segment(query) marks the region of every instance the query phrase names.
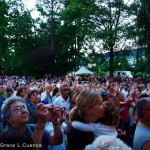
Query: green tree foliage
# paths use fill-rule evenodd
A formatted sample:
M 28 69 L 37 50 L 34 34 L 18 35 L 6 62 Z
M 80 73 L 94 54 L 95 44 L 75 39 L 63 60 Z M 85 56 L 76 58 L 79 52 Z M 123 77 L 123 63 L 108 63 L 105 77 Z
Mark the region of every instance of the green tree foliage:
M 3 70 L 4 69 L 6 73 L 30 75 L 31 72 L 32 74 L 32 70 L 30 66 L 32 65 L 31 51 L 33 51 L 35 42 L 34 41 L 34 36 L 32 26 L 33 23 L 32 20 L 30 13 L 26 10 L 22 2 L 23 1 L 18 1 L 12 0 L 7 3 L 9 7 L 7 20 L 8 19 L 9 20 L 7 26 L 6 25 L 7 30 L 7 34 L 6 37 L 8 38 L 7 42 L 8 46 L 6 50 L 5 55 L 3 66 Z
M 145 47 L 147 49 L 146 52 L 146 60 L 145 64 L 147 63 L 148 64 L 150 63 L 150 29 L 149 31 L 150 27 L 150 1 L 146 0 L 139 0 L 137 4 L 138 8 L 139 8 L 137 12 L 137 25 L 138 41 L 138 45 L 141 47 Z M 150 73 L 150 69 L 148 65 L 146 65 L 144 66 L 145 70 Z
M 82 51 L 83 45 L 85 44 L 86 38 L 88 31 L 88 24 L 85 23 L 85 19 L 87 14 L 87 9 L 86 11 L 85 6 L 82 0 L 80 1 L 75 1 L 71 0 L 66 3 L 65 8 L 64 10 L 60 12 L 61 19 L 62 23 L 60 27 L 58 29 L 58 37 L 62 38 L 60 39 L 61 43 L 60 46 L 63 54 L 62 55 L 63 59 L 65 57 L 67 61 L 68 62 L 64 62 L 70 70 L 75 69 L 84 64 L 85 59 L 83 58 L 85 57 L 83 52 Z
M 94 4 L 93 11 L 92 9 L 93 15 L 90 15 L 90 19 L 87 21 L 90 22 L 93 26 L 94 27 L 93 34 L 93 38 L 100 44 L 99 49 L 100 52 L 104 51 L 108 51 L 110 60 L 109 63 L 109 67 L 110 75 L 113 76 L 114 64 L 114 51 L 121 50 L 124 48 L 126 43 L 127 39 L 130 39 L 128 32 L 131 28 L 133 26 L 133 22 L 129 21 L 129 18 L 132 17 L 132 14 L 129 7 L 128 6 L 124 4 L 123 0 L 115 0 L 109 1 L 111 0 L 108 0 L 104 1 L 96 1 Z
M 118 57 L 116 52 L 124 49 L 128 49 L 130 44 L 128 40 L 136 38 L 137 32 L 134 27 L 134 16 L 137 11 L 137 3 L 130 5 L 125 4 L 123 0 L 70 0 L 38 0 L 36 4 L 36 8 L 40 14 L 39 18 L 34 19 L 31 17 L 31 13 L 24 5 L 21 0 L 10 0 L 6 3 L 4 0 L 0 2 L 0 19 L 3 21 L 0 24 L 0 45 L 0 55 L 2 69 L 7 73 L 22 75 L 22 74 L 26 75 L 41 76 L 45 74 L 58 75 L 63 75 L 70 71 L 77 70 L 79 66 L 85 65 L 83 66 L 91 67 L 92 71 L 97 70 L 97 73 L 102 70 L 107 72 L 109 70 L 111 75 L 113 75 L 113 70 L 118 70 L 116 69 L 125 70 L 130 67 L 123 54 L 122 58 Z M 144 31 L 148 30 L 142 26 L 138 35 L 145 36 L 141 34 Z M 147 16 L 147 11 L 144 10 L 145 7 L 140 7 L 142 11 L 138 12 L 145 12 L 143 16 Z M 141 39 L 146 42 L 142 46 L 148 45 L 148 38 L 145 40 Z M 109 55 L 109 59 L 105 56 L 107 51 Z M 141 4 L 140 6 L 145 6 Z
M 1 0 L 0 3 L 0 71 L 2 71 L 2 67 L 4 60 L 5 50 L 6 52 L 8 42 L 7 33 L 8 17 L 8 11 L 9 7 L 8 6 L 4 0 Z
M 39 64 L 38 69 L 45 73 L 53 75 L 60 75 L 65 72 L 65 67 L 61 67 L 66 60 L 64 56 L 64 61 L 62 61 L 59 64 L 59 56 L 62 56 L 61 52 L 60 43 L 59 39 L 63 40 L 61 39 L 63 38 L 59 38 L 58 33 L 58 28 L 60 25 L 61 24 L 60 17 L 59 13 L 64 5 L 64 2 L 60 0 L 39 0 L 36 5 L 37 9 L 40 13 L 41 18 L 38 18 L 37 23 L 38 25 L 39 23 L 39 28 L 37 29 L 38 37 L 38 48 L 35 54 L 34 59 L 37 64 Z

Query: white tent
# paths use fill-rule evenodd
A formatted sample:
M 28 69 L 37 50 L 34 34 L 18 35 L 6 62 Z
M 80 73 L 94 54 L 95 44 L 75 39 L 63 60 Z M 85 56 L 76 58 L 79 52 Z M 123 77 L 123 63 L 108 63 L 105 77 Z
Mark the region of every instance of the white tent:
M 75 71 L 75 75 L 84 74 L 92 74 L 94 73 L 90 71 L 83 66 L 76 72 Z

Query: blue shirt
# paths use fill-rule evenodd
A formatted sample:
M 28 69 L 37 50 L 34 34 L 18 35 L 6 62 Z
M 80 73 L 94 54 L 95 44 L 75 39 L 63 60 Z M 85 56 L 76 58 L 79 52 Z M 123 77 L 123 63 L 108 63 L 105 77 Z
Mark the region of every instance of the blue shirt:
M 134 150 L 141 150 L 142 147 L 145 143 L 150 142 L 150 128 L 148 128 L 139 124 L 137 124 L 134 136 L 133 147 Z

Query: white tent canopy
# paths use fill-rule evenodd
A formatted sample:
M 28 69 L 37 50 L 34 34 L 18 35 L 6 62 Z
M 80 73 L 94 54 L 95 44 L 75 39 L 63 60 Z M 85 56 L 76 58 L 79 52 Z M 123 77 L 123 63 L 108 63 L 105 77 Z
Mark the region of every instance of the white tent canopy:
M 83 66 L 76 72 L 75 71 L 75 75 L 84 74 L 92 74 L 94 73 L 90 71 Z

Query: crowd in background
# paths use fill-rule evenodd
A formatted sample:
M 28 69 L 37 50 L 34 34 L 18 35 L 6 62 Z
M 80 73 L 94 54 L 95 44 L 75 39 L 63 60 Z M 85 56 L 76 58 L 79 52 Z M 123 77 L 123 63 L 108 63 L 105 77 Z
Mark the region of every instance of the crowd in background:
M 25 121 L 24 127 L 26 124 L 34 124 L 34 127 L 29 126 L 33 131 L 33 135 L 39 134 L 40 130 L 44 128 L 44 134 L 40 132 L 42 137 L 45 138 L 41 140 L 40 136 L 37 138 L 32 138 L 34 143 L 42 144 L 42 149 L 63 150 L 73 150 L 77 149 L 80 150 L 84 149 L 88 150 L 105 145 L 106 146 L 117 146 L 111 141 L 115 141 L 123 147 L 119 149 L 142 149 L 143 146 L 150 148 L 150 138 L 150 134 L 142 138 L 144 139 L 140 146 L 140 147 L 136 145 L 141 143 L 137 142 L 141 131 L 135 131 L 138 122 L 140 127 L 147 126 L 147 132 L 150 133 L 150 127 L 148 122 L 150 122 L 149 112 L 150 108 L 150 82 L 144 78 L 123 78 L 119 76 L 112 78 L 108 76 L 107 77 L 77 76 L 71 76 L 67 75 L 63 77 L 56 77 L 44 79 L 30 79 L 25 77 L 11 76 L 4 76 L 0 78 L 0 106 L 1 110 L 0 125 L 0 129 L 6 132 L 5 134 L 8 134 L 6 128 L 11 126 L 14 128 L 19 130 L 13 120 L 11 115 L 5 116 L 5 111 L 7 104 L 9 107 L 9 101 L 12 101 L 9 108 L 13 107 L 13 100 L 17 101 L 14 103 L 23 106 L 14 110 L 17 111 L 27 110 L 26 115 L 29 115 Z M 44 120 L 39 117 L 42 115 L 46 118 L 47 113 L 43 115 L 43 110 L 47 110 L 44 112 L 50 112 L 50 117 Z M 147 103 L 145 102 L 140 104 L 139 99 L 143 101 L 146 99 Z M 107 144 L 99 144 L 102 140 Z M 42 140 L 50 140 L 50 142 L 44 141 Z M 136 111 L 138 108 L 143 110 Z M 38 109 L 42 109 L 40 113 Z M 146 129 L 142 131 L 146 133 Z M 145 146 L 145 142 L 149 144 Z M 5 136 L 4 133 L 0 136 Z M 62 137 L 62 140 L 58 137 Z M 48 136 L 48 134 L 53 136 Z

